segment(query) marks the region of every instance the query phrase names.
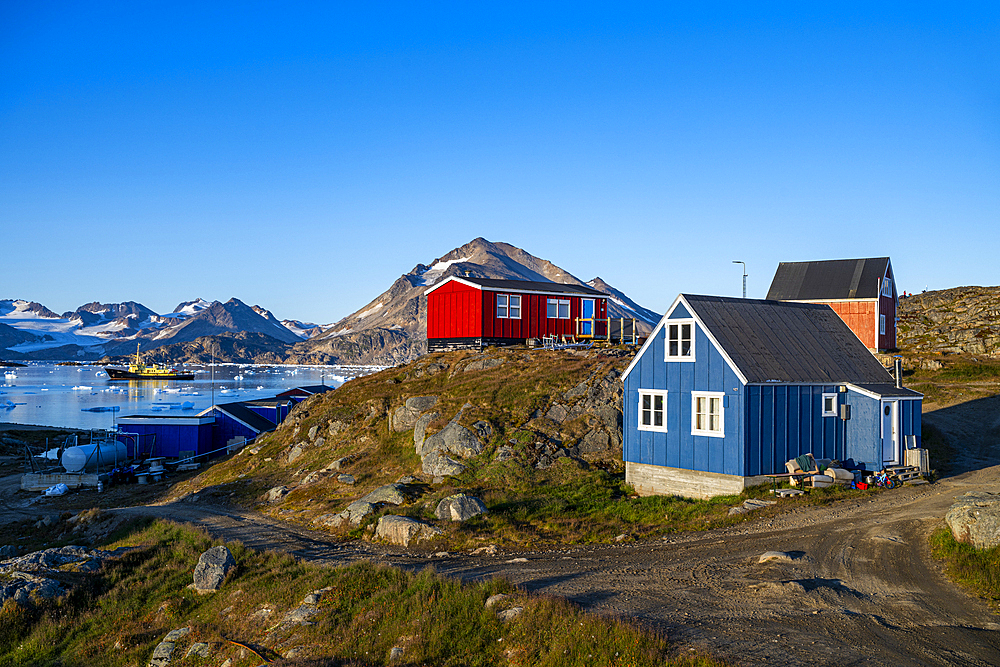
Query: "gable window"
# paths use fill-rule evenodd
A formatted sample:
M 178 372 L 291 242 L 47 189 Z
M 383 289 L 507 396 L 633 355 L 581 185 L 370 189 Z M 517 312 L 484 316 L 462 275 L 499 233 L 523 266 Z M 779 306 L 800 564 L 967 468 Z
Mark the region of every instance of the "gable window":
M 723 392 L 692 392 L 692 435 L 703 435 L 715 437 L 724 437 L 724 421 Z
M 667 397 L 667 390 L 650 390 L 639 389 L 638 430 L 667 432 L 665 409 Z
M 837 398 L 837 394 L 833 393 L 824 393 L 822 396 L 822 417 L 837 417 L 837 407 L 838 403 Z
M 885 335 L 886 331 L 885 320 L 885 315 L 880 313 L 879 318 L 879 331 L 880 335 Z
M 892 297 L 892 278 L 885 277 L 882 282 L 881 295 L 888 297 Z
M 570 319 L 570 301 L 551 298 L 547 299 L 547 318 L 554 319 Z
M 667 360 L 679 360 L 694 361 L 694 350 L 693 339 L 694 325 L 693 321 L 677 321 L 679 322 L 667 324 L 666 356 Z
M 497 294 L 497 318 L 521 319 L 521 295 L 516 295 Z

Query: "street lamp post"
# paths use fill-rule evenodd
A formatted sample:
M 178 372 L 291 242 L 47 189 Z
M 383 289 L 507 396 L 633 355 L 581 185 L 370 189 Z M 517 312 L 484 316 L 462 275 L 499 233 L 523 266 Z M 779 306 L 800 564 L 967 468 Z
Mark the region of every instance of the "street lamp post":
M 746 279 L 748 274 L 746 272 L 746 266 L 745 262 L 734 260 L 733 263 L 737 263 L 743 265 L 743 277 L 742 275 L 743 283 L 743 290 L 742 295 L 745 300 L 746 296 Z

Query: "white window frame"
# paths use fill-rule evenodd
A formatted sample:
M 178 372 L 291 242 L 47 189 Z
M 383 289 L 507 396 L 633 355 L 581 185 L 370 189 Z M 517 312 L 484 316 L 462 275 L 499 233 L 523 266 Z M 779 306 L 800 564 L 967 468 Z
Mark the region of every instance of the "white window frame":
M 822 393 L 821 410 L 822 417 L 834 417 L 838 416 L 838 395 L 835 393 Z M 832 399 L 833 403 L 833 407 L 832 410 L 827 410 L 827 399 Z
M 548 298 L 546 306 L 547 310 L 546 315 L 548 319 L 570 319 L 571 308 L 571 304 L 570 300 L 565 300 L 554 298 Z M 550 315 L 550 310 L 553 305 L 555 306 L 556 315 L 554 316 Z M 563 308 L 565 308 L 565 313 L 564 315 Z
M 691 394 L 692 398 L 691 409 L 691 431 L 692 435 L 696 435 L 714 437 L 725 437 L 725 419 L 724 415 L 725 409 L 724 402 L 725 392 L 693 391 Z M 709 417 L 709 424 L 712 413 L 711 410 L 712 401 L 717 400 L 718 411 L 717 418 L 718 429 L 704 428 L 698 429 L 698 398 L 706 399 L 708 410 L 705 414 Z
M 885 314 L 879 313 L 879 331 L 880 335 L 886 335 L 886 319 Z
M 881 292 L 882 296 L 892 297 L 892 279 L 887 277 L 883 279 Z
M 667 408 L 668 394 L 667 390 L 639 389 L 637 406 L 638 410 L 637 424 L 639 431 L 667 432 Z M 662 424 L 658 426 L 654 424 L 655 404 L 656 397 L 662 400 L 660 411 L 662 415 Z M 650 397 L 650 424 L 643 424 L 644 402 L 645 397 Z
M 695 337 L 696 325 L 694 319 L 678 319 L 676 320 L 668 320 L 664 327 L 664 348 L 666 361 L 674 361 L 695 362 Z M 682 338 L 683 330 L 684 326 L 690 326 L 689 330 L 690 334 L 688 354 L 682 354 L 684 338 Z M 671 354 L 671 340 L 677 340 L 677 354 Z M 673 330 L 676 326 L 677 338 L 672 338 Z
M 496 317 L 499 319 L 521 319 L 521 299 L 520 295 L 497 294 L 496 299 Z M 516 316 L 514 313 L 516 310 Z

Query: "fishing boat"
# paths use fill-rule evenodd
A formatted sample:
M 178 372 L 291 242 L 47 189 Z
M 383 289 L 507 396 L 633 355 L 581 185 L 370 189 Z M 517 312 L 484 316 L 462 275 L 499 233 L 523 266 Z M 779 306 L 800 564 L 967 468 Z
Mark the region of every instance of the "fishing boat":
M 194 380 L 194 372 L 184 372 L 159 364 L 147 365 L 141 361 L 138 344 L 135 362 L 129 365 L 127 369 L 118 367 L 105 367 L 104 369 L 111 380 L 130 380 L 135 379 L 148 380 L 152 379 L 161 380 Z

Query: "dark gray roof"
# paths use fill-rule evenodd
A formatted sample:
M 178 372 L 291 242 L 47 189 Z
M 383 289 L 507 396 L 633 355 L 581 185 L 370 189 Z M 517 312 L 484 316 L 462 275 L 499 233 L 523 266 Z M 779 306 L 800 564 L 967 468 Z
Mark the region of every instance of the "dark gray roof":
M 781 382 L 876 384 L 893 384 L 892 377 L 837 314 L 827 305 L 809 304 L 712 296 L 682 295 L 722 348 L 750 383 Z
M 214 408 L 238 420 L 259 433 L 272 431 L 277 427 L 274 423 L 249 409 L 243 402 L 231 402 L 233 403 L 217 404 Z
M 551 282 L 512 280 L 492 279 L 461 276 L 454 277 L 487 288 L 514 291 L 525 291 L 544 292 L 558 294 L 572 294 L 607 297 L 604 293 L 585 285 L 576 285 Z
M 832 260 L 804 262 L 782 262 L 778 266 L 767 295 L 768 300 L 871 299 L 878 297 L 879 279 L 886 274 L 889 257 L 876 258 Z
M 873 384 L 851 383 L 860 388 L 883 397 L 899 397 L 903 398 L 912 397 L 923 397 L 920 393 L 904 387 L 899 389 L 893 384 Z

